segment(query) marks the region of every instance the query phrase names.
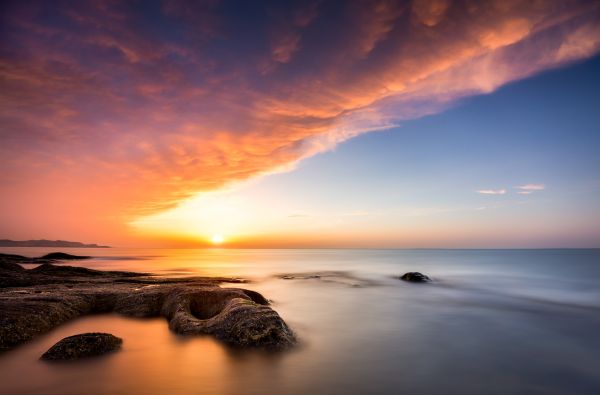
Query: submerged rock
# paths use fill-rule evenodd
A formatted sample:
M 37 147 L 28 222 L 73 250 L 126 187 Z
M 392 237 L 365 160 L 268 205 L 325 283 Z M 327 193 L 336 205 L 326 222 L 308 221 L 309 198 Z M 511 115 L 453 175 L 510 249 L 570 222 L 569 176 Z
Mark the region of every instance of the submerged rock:
M 103 333 L 85 333 L 64 338 L 54 345 L 39 358 L 45 360 L 72 360 L 93 357 L 103 355 L 120 349 L 122 344 L 122 339 L 111 334 Z
M 427 282 L 431 282 L 431 278 L 419 272 L 408 272 L 406 273 L 400 277 L 400 279 L 408 282 L 423 283 Z
M 370 279 L 358 277 L 349 272 L 341 271 L 321 271 L 317 272 L 293 273 L 279 274 L 274 277 L 285 280 L 317 280 L 323 283 L 335 283 L 352 287 L 365 287 L 378 285 L 378 283 Z
M 88 256 L 83 256 L 73 255 L 65 253 L 59 252 L 54 252 L 45 255 L 37 259 L 50 260 L 76 260 L 89 259 L 92 257 Z
M 7 259 L 0 261 L 0 351 L 11 349 L 71 319 L 88 314 L 113 312 L 132 317 L 150 317 L 163 316 L 168 320 L 170 330 L 183 335 L 211 335 L 234 347 L 252 347 L 276 350 L 288 349 L 296 343 L 295 335 L 279 315 L 269 307 L 267 299 L 257 292 L 238 288 L 222 288 L 217 285 L 224 282 L 240 283 L 241 279 L 213 278 L 158 278 L 142 273 L 120 272 L 107 272 L 67 266 L 42 265 L 35 269 L 26 270 Z

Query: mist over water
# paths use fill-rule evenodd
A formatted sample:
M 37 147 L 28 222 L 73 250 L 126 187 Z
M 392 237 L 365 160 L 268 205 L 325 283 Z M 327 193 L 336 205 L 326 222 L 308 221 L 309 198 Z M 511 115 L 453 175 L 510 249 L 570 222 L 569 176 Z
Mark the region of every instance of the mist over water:
M 64 249 L 69 253 L 96 256 L 92 260 L 69 263 L 90 268 L 150 272 L 165 276 L 232 276 L 250 279 L 251 283 L 223 285 L 257 290 L 274 302 L 272 306 L 297 333 L 302 342 L 296 350 L 281 354 L 231 350 L 209 337 L 182 338 L 170 332 L 163 318 L 138 320 L 111 315 L 91 316 L 72 321 L 37 339 L 0 356 L 0 392 L 8 394 L 205 394 L 363 394 L 367 393 L 452 394 L 510 393 L 579 394 L 600 394 L 600 250 L 184 250 L 115 248 L 111 249 Z M 109 332 L 124 339 L 122 351 L 99 359 L 67 364 L 49 364 L 37 360 L 46 349 L 65 336 L 92 331 Z M 435 279 L 432 284 L 410 284 L 396 279 L 406 271 L 420 271 Z M 37 256 L 56 250 L 40 248 L 3 248 L 1 252 Z M 304 275 L 297 279 L 281 279 L 281 275 Z

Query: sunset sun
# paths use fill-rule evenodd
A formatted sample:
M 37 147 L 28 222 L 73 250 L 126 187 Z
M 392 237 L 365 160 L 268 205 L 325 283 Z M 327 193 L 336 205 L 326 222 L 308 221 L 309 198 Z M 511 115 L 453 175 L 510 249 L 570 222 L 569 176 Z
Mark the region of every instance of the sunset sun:
M 219 245 L 223 243 L 225 241 L 223 236 L 220 234 L 214 234 L 211 238 L 211 243 L 215 245 Z

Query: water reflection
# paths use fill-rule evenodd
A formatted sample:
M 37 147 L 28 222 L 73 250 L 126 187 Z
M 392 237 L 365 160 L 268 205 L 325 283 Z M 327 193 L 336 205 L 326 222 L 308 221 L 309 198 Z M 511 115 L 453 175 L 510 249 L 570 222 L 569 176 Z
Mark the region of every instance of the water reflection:
M 90 267 L 131 270 L 142 267 L 145 271 L 182 272 L 205 275 L 243 275 L 255 278 L 255 283 L 226 285 L 255 289 L 274 301 L 274 307 L 298 334 L 303 344 L 295 351 L 276 355 L 254 352 L 236 352 L 207 337 L 182 338 L 170 333 L 164 319 L 134 320 L 111 315 L 88 317 L 66 324 L 38 340 L 0 356 L 0 387 L 2 394 L 209 394 L 348 394 L 385 393 L 436 394 L 527 393 L 585 394 L 600 393 L 600 335 L 600 258 L 599 251 L 571 251 L 251 251 L 205 252 L 189 250 L 172 252 L 136 251 L 141 255 L 162 255 L 145 261 L 86 261 Z M 49 364 L 38 361 L 39 356 L 55 342 L 68 335 L 92 331 L 110 332 L 124 339 L 123 351 L 100 359 L 71 364 Z M 342 281 L 284 280 L 274 276 L 281 273 L 306 273 L 315 271 L 333 271 L 350 273 L 357 278 L 372 280 L 377 286 L 352 287 Z M 406 284 L 393 277 L 408 270 L 421 270 L 437 279 L 432 285 Z M 127 251 L 114 251 L 115 256 L 127 256 Z

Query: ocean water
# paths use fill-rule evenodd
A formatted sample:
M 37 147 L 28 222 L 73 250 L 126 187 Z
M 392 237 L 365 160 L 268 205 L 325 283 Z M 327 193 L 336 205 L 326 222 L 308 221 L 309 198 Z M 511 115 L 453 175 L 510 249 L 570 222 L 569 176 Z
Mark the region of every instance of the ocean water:
M 151 272 L 166 276 L 231 276 L 247 278 L 251 283 L 224 285 L 257 290 L 271 300 L 273 306 L 297 334 L 302 343 L 294 350 L 279 354 L 231 350 L 209 337 L 184 338 L 169 332 L 165 319 L 133 319 L 112 315 L 88 316 L 68 323 L 27 344 L 0 355 L 0 394 L 425 394 L 600 394 L 600 250 L 220 250 L 114 249 L 61 249 L 69 253 L 92 255 L 97 258 L 76 263 L 90 268 Z M 49 364 L 37 360 L 46 349 L 63 337 L 89 331 L 109 332 L 125 339 L 122 351 L 98 359 L 66 364 Z M 407 271 L 420 271 L 435 279 L 431 284 L 409 284 L 396 278 Z M 0 252 L 39 256 L 53 250 L 41 248 L 1 248 Z M 286 274 L 320 274 L 319 278 L 281 279 Z

